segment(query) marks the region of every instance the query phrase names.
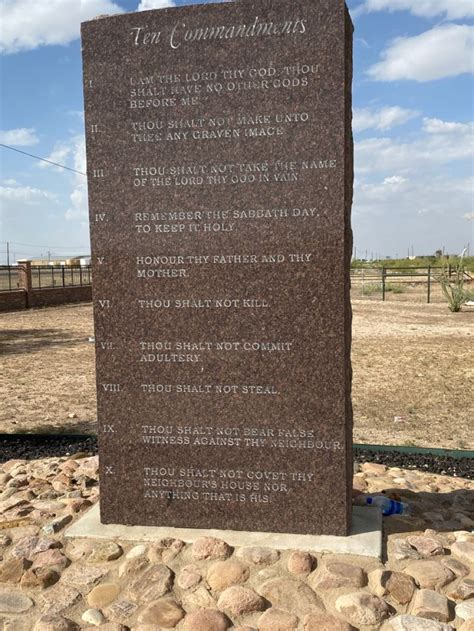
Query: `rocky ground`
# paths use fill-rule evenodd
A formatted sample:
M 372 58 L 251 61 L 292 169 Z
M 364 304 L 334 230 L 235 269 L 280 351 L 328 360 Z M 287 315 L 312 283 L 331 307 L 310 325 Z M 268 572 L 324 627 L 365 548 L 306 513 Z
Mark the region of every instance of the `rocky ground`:
M 63 530 L 98 500 L 99 493 L 97 456 L 76 455 L 28 461 L 12 459 L 0 466 L 0 617 L 4 631 L 61 631 L 99 628 L 105 631 L 162 631 L 169 628 L 184 631 L 291 631 L 348 631 L 355 628 L 364 631 L 474 631 L 474 484 L 465 479 L 365 463 L 354 476 L 355 502 L 364 502 L 361 494 L 385 491 L 410 503 L 411 515 L 384 518 L 385 560 L 334 554 L 314 555 L 290 550 L 282 552 L 265 548 L 231 548 L 223 541 L 206 537 L 190 545 L 171 538 L 146 545 L 116 541 L 65 540 Z

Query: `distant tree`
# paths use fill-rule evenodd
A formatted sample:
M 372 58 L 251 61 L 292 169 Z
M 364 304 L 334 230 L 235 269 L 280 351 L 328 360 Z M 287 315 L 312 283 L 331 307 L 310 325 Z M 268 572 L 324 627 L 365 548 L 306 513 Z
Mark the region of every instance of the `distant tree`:
M 436 249 L 435 256 L 438 260 L 439 259 L 441 258 L 443 253 L 441 249 L 438 249 L 437 251 Z

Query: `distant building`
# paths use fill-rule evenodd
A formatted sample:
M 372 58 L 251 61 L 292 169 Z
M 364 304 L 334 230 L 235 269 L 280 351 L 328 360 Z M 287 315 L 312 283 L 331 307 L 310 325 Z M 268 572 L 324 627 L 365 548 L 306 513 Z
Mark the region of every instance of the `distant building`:
M 64 259 L 65 258 L 57 259 L 59 258 L 49 259 L 20 259 L 16 262 L 20 263 L 30 261 L 32 266 L 38 266 L 69 267 L 76 266 L 86 267 L 91 265 L 91 259 L 90 255 L 86 256 L 80 256 L 72 257 Z

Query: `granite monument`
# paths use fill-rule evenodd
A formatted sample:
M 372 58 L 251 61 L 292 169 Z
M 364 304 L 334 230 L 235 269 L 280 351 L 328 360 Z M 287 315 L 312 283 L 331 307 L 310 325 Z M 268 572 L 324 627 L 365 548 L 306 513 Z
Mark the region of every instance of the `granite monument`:
M 101 488 L 101 520 L 112 523 L 316 534 L 348 534 L 351 513 L 352 443 L 349 268 L 352 245 L 350 224 L 353 172 L 351 118 L 352 25 L 343 0 L 244 0 L 232 3 L 198 5 L 97 18 L 82 25 L 89 202 L 92 248 Z

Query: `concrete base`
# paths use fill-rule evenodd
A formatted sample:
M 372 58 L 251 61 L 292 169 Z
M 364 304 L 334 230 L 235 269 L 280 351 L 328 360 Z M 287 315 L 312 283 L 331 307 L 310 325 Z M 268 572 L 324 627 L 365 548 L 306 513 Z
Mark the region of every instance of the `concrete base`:
M 98 503 L 65 531 L 65 538 L 83 538 L 138 542 L 153 542 L 165 537 L 172 537 L 190 543 L 203 536 L 212 536 L 223 540 L 233 547 L 246 547 L 261 546 L 283 550 L 288 549 L 324 553 L 348 554 L 380 558 L 382 553 L 382 517 L 378 508 L 353 506 L 351 534 L 346 537 L 319 535 L 304 535 L 280 533 L 267 533 L 227 530 L 137 526 L 106 524 L 100 523 L 100 508 Z

